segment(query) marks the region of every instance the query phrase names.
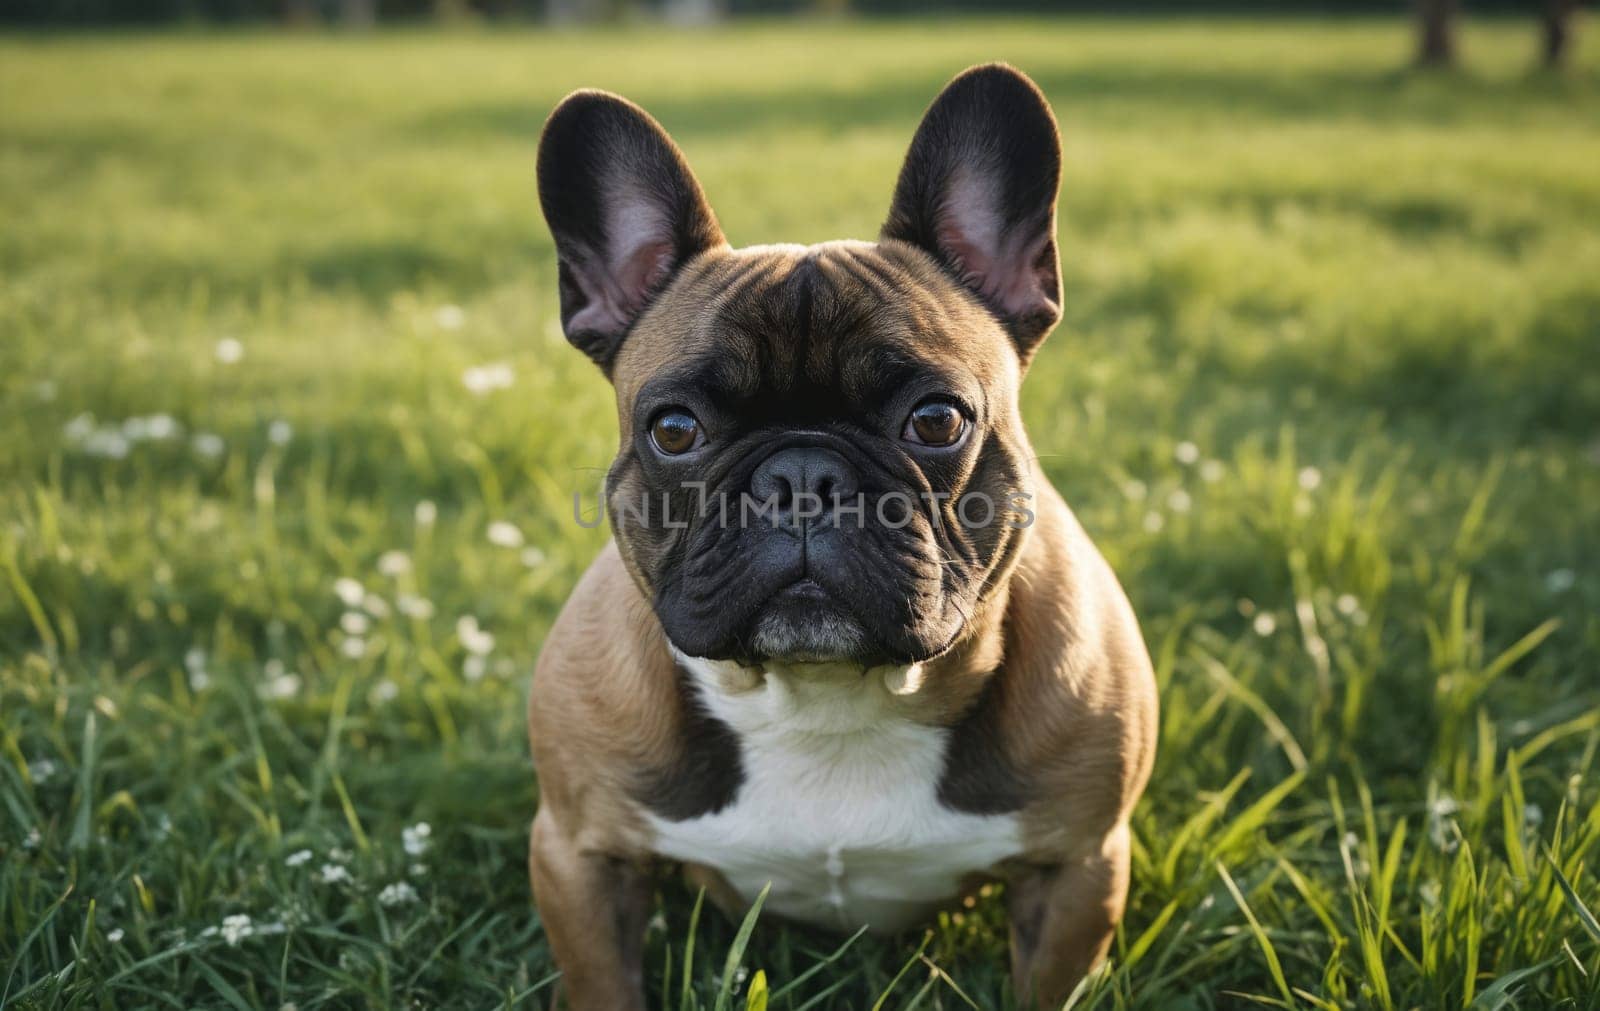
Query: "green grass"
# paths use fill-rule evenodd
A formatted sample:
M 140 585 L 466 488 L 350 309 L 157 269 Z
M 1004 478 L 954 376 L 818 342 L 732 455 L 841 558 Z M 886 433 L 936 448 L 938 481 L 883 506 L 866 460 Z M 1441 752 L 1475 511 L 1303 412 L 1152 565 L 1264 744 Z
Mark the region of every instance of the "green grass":
M 1081 1007 L 1588 1007 L 1600 998 L 1600 803 L 1600 74 L 1593 46 L 1568 77 L 1534 76 L 1531 24 L 1472 25 L 1459 75 L 1409 75 L 1404 23 L 1117 22 L 760 25 L 710 34 L 382 34 L 369 38 L 199 35 L 0 39 L 0 995 L 15 1007 L 534 1006 L 554 972 L 524 880 L 525 831 L 536 801 L 520 711 L 544 629 L 605 535 L 572 522 L 571 493 L 591 494 L 616 440 L 609 389 L 557 331 L 552 252 L 534 201 L 533 153 L 541 117 L 571 87 L 605 85 L 645 103 L 684 144 L 735 243 L 872 235 L 919 112 L 948 76 L 971 61 L 1006 58 L 1037 76 L 1067 135 L 1062 227 L 1067 316 L 1038 359 L 1023 394 L 1035 447 L 1130 589 L 1158 667 L 1164 701 L 1160 761 L 1139 811 L 1131 905 L 1108 971 L 1083 992 Z M 664 1008 L 744 1006 L 739 970 L 762 971 L 772 1009 L 1007 1006 L 1003 919 L 994 897 L 898 942 L 844 939 L 762 923 L 742 952 L 731 926 L 667 880 L 647 947 L 649 984 Z M 504 361 L 514 382 L 480 397 L 466 390 L 463 370 Z M 181 435 L 121 441 L 128 418 L 169 415 Z M 468 660 L 457 628 L 468 615 L 495 637 L 486 662 Z M 490 542 L 493 521 L 515 523 L 531 552 Z M 337 579 L 358 580 L 369 600 L 345 607 Z

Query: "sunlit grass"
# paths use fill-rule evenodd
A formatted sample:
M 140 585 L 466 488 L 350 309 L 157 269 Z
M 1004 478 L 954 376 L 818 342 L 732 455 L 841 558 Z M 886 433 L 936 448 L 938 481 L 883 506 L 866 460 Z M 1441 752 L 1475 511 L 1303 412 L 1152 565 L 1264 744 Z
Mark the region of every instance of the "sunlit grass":
M 385 34 L 363 39 L 242 35 L 0 40 L 0 957 L 0 1003 L 24 1006 L 534 1006 L 554 973 L 524 881 L 526 829 L 536 798 L 520 717 L 529 669 L 547 624 L 605 535 L 573 522 L 573 493 L 589 504 L 616 439 L 608 389 L 557 330 L 551 250 L 533 199 L 533 147 L 542 115 L 573 86 L 606 85 L 645 103 L 683 143 L 735 243 L 872 235 L 917 115 L 945 78 L 971 61 L 1011 59 L 1046 87 L 1067 134 L 1061 236 L 1068 307 L 1024 391 L 1035 449 L 1128 585 L 1159 669 L 1164 705 L 1160 762 L 1138 817 L 1130 910 L 1107 969 L 1082 987 L 1077 1006 L 1584 1007 L 1600 1002 L 1600 761 L 1600 172 L 1600 76 L 1592 54 L 1567 78 L 1533 75 L 1531 27 L 1473 26 L 1460 75 L 1407 76 L 1403 23 L 1112 22 L 765 25 L 712 34 Z M 1008 1006 L 1003 913 L 993 894 L 900 941 L 852 940 L 764 923 L 747 939 L 669 880 L 648 937 L 649 988 L 662 1008 L 743 1006 L 759 972 L 773 1009 Z

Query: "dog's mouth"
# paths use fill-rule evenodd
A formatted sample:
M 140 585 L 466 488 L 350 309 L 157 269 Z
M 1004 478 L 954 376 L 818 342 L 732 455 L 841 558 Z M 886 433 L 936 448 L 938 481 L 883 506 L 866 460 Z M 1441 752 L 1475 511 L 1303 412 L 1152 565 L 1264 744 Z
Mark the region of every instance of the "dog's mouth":
M 850 609 L 819 583 L 808 577 L 797 580 L 774 593 L 752 618 L 746 638 L 751 661 L 775 660 L 796 663 L 856 662 L 866 665 L 879 661 L 885 651 Z

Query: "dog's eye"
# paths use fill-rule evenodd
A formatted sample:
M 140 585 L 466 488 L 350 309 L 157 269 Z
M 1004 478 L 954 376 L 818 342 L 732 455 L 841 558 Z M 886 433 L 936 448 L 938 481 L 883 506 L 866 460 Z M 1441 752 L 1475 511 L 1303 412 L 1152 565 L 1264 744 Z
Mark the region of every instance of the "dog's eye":
M 909 442 L 932 447 L 949 447 L 960 441 L 966 430 L 967 418 L 954 403 L 940 399 L 930 399 L 918 405 L 908 419 L 902 437 Z
M 665 455 L 679 455 L 689 452 L 702 442 L 703 438 L 697 418 L 680 408 L 671 408 L 657 415 L 651 426 L 651 438 L 656 448 Z

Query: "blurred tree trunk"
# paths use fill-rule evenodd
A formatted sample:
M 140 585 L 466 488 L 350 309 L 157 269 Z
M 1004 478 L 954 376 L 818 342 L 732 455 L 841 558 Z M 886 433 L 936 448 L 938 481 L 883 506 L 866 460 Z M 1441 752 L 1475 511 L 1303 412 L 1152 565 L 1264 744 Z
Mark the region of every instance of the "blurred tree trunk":
M 317 19 L 317 13 L 312 0 L 284 0 L 281 7 L 282 16 L 284 23 L 292 27 L 302 27 L 313 24 Z
M 545 8 L 547 20 L 556 24 L 569 24 L 592 23 L 616 19 L 620 13 L 620 3 L 615 0 L 546 0 Z
M 1455 60 L 1455 21 L 1459 0 L 1417 0 L 1418 30 L 1419 43 L 1416 63 L 1423 66 L 1436 67 L 1452 66 Z
M 699 26 L 717 23 L 725 19 L 727 13 L 725 0 L 667 0 L 663 8 L 663 13 L 668 20 L 674 23 L 693 26 Z
M 344 27 L 362 29 L 369 28 L 376 22 L 377 12 L 377 0 L 340 0 L 339 5 L 340 19 Z
M 1572 39 L 1579 4 L 1578 0 L 1546 0 L 1544 11 L 1542 59 L 1544 66 L 1549 69 L 1558 69 L 1564 65 L 1572 45 Z

